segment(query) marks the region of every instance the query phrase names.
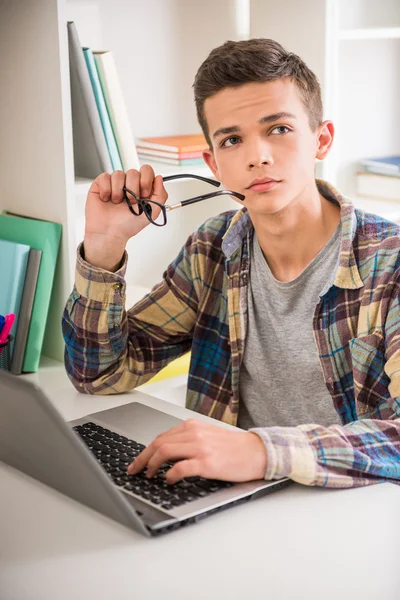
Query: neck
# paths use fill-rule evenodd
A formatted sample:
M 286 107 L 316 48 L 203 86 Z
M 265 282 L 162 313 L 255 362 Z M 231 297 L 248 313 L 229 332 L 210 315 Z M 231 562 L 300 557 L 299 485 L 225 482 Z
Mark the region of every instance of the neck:
M 305 188 L 302 193 L 281 210 L 276 213 L 265 215 L 253 214 L 249 211 L 263 255 L 267 261 L 272 273 L 277 280 L 285 282 L 295 279 L 308 265 L 320 251 L 332 236 L 340 220 L 340 208 L 327 200 L 320 194 L 314 180 L 312 185 Z

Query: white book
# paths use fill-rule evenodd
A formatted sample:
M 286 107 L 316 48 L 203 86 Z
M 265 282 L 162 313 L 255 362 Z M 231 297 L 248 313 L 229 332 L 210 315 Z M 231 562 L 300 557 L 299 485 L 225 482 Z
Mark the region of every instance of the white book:
M 400 177 L 388 176 L 371 173 L 363 173 L 356 173 L 356 186 L 357 194 L 362 196 L 385 199 L 385 200 L 400 201 Z
M 113 56 L 111 51 L 93 51 L 94 56 L 107 108 L 123 165 L 124 172 L 130 169 L 139 169 L 140 166 L 135 143 L 118 75 Z

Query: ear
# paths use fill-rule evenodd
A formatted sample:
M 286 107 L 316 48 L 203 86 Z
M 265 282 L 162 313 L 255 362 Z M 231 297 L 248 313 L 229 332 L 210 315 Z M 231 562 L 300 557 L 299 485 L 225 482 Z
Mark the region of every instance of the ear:
M 335 131 L 334 126 L 332 121 L 324 121 L 319 127 L 319 133 L 317 137 L 317 144 L 316 159 L 323 160 L 327 156 L 329 152 L 333 142 Z
M 213 152 L 208 149 L 203 151 L 203 158 L 217 180 L 220 181 L 220 177 L 219 172 L 214 156 Z

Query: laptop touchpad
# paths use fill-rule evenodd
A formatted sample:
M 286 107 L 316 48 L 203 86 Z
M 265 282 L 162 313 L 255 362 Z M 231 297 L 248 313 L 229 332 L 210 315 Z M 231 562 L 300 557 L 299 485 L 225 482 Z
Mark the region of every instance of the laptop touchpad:
M 147 406 L 138 402 L 134 402 L 128 404 L 98 412 L 84 418 L 87 421 L 94 420 L 105 427 L 115 430 L 128 437 L 140 443 L 148 445 L 161 433 L 183 422 L 181 419 Z

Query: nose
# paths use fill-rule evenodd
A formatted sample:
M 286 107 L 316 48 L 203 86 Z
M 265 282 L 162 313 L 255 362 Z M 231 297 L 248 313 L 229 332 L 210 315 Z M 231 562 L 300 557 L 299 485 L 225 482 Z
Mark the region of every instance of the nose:
M 248 145 L 247 164 L 248 170 L 253 170 L 258 167 L 265 165 L 273 165 L 273 160 L 271 150 L 269 144 L 264 140 L 257 139 L 252 142 Z

